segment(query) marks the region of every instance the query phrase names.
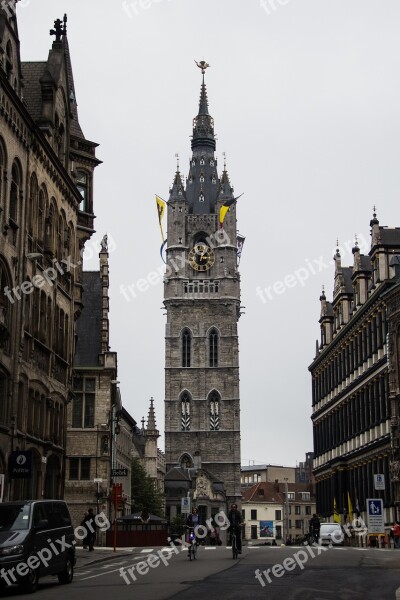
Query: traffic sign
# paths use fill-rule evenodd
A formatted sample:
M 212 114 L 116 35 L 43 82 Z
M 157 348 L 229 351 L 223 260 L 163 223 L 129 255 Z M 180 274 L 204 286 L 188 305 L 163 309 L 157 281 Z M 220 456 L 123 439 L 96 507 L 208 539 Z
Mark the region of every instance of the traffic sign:
M 368 534 L 384 534 L 384 524 L 383 503 L 383 499 L 366 499 L 367 507 L 367 520 Z
M 111 476 L 114 477 L 119 477 L 128 476 L 128 469 L 126 468 L 115 468 L 111 469 Z
M 385 488 L 385 478 L 384 474 L 374 474 L 374 484 L 375 490 L 384 490 Z
M 184 514 L 189 514 L 190 512 L 190 497 L 182 497 L 181 500 L 181 512 Z

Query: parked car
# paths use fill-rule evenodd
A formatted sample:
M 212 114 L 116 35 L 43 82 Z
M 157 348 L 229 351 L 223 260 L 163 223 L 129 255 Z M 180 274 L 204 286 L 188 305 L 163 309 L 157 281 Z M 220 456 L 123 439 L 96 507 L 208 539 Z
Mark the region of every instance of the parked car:
M 0 503 L 0 585 L 4 587 L 15 584 L 19 585 L 27 592 L 32 592 L 37 589 L 39 578 L 48 575 L 57 575 L 60 583 L 72 583 L 75 561 L 75 538 L 70 515 L 67 505 L 64 501 L 52 500 L 30 500 Z
M 340 524 L 336 522 L 331 523 L 321 523 L 320 528 L 319 538 L 319 542 L 322 546 L 325 542 L 326 543 L 334 545 L 343 545 L 344 541 L 344 533 Z

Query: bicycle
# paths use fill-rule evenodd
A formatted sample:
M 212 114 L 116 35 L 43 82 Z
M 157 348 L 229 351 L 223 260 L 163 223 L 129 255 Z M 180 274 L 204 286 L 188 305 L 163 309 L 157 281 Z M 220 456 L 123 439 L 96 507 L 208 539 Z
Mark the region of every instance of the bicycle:
M 190 561 L 195 560 L 196 560 L 197 554 L 197 542 L 195 534 L 193 528 L 188 528 L 189 530 L 189 537 L 188 556 Z
M 236 537 L 238 532 L 236 527 L 232 527 L 231 537 L 232 549 L 232 555 L 234 560 L 238 558 L 239 550 L 238 552 Z

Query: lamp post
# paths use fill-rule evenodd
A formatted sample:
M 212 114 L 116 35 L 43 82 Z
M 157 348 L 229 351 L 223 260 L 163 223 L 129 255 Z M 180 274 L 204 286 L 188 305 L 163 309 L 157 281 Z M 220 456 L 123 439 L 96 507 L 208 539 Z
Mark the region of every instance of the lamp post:
M 289 530 L 290 532 L 289 523 L 289 508 L 288 487 L 288 478 L 284 478 L 285 486 L 285 527 L 286 531 L 285 542 L 286 544 L 289 538 Z

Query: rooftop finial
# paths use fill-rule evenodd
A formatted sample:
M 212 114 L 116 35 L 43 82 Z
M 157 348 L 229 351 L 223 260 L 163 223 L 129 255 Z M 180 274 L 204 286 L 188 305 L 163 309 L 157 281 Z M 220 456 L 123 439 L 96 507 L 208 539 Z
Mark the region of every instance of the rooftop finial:
M 224 160 L 224 169 L 222 170 L 226 171 L 226 154 L 225 152 L 221 153 L 223 154 Z
M 177 160 L 177 172 L 181 171 L 180 170 L 179 159 L 179 155 L 180 154 L 176 153 L 175 156 Z
M 195 59 L 196 66 L 200 68 L 203 75 L 204 77 L 205 71 L 210 66 L 205 60 L 197 62 Z
M 374 204 L 373 209 L 373 218 L 370 222 L 370 226 L 372 227 L 374 225 L 379 225 L 379 219 L 378 221 L 376 211 L 376 207 Z
M 57 42 L 61 41 L 61 37 L 66 35 L 67 31 L 67 16 L 65 13 L 62 21 L 58 19 L 54 21 L 54 29 L 50 30 L 50 35 L 55 35 L 56 37 L 55 41 Z

